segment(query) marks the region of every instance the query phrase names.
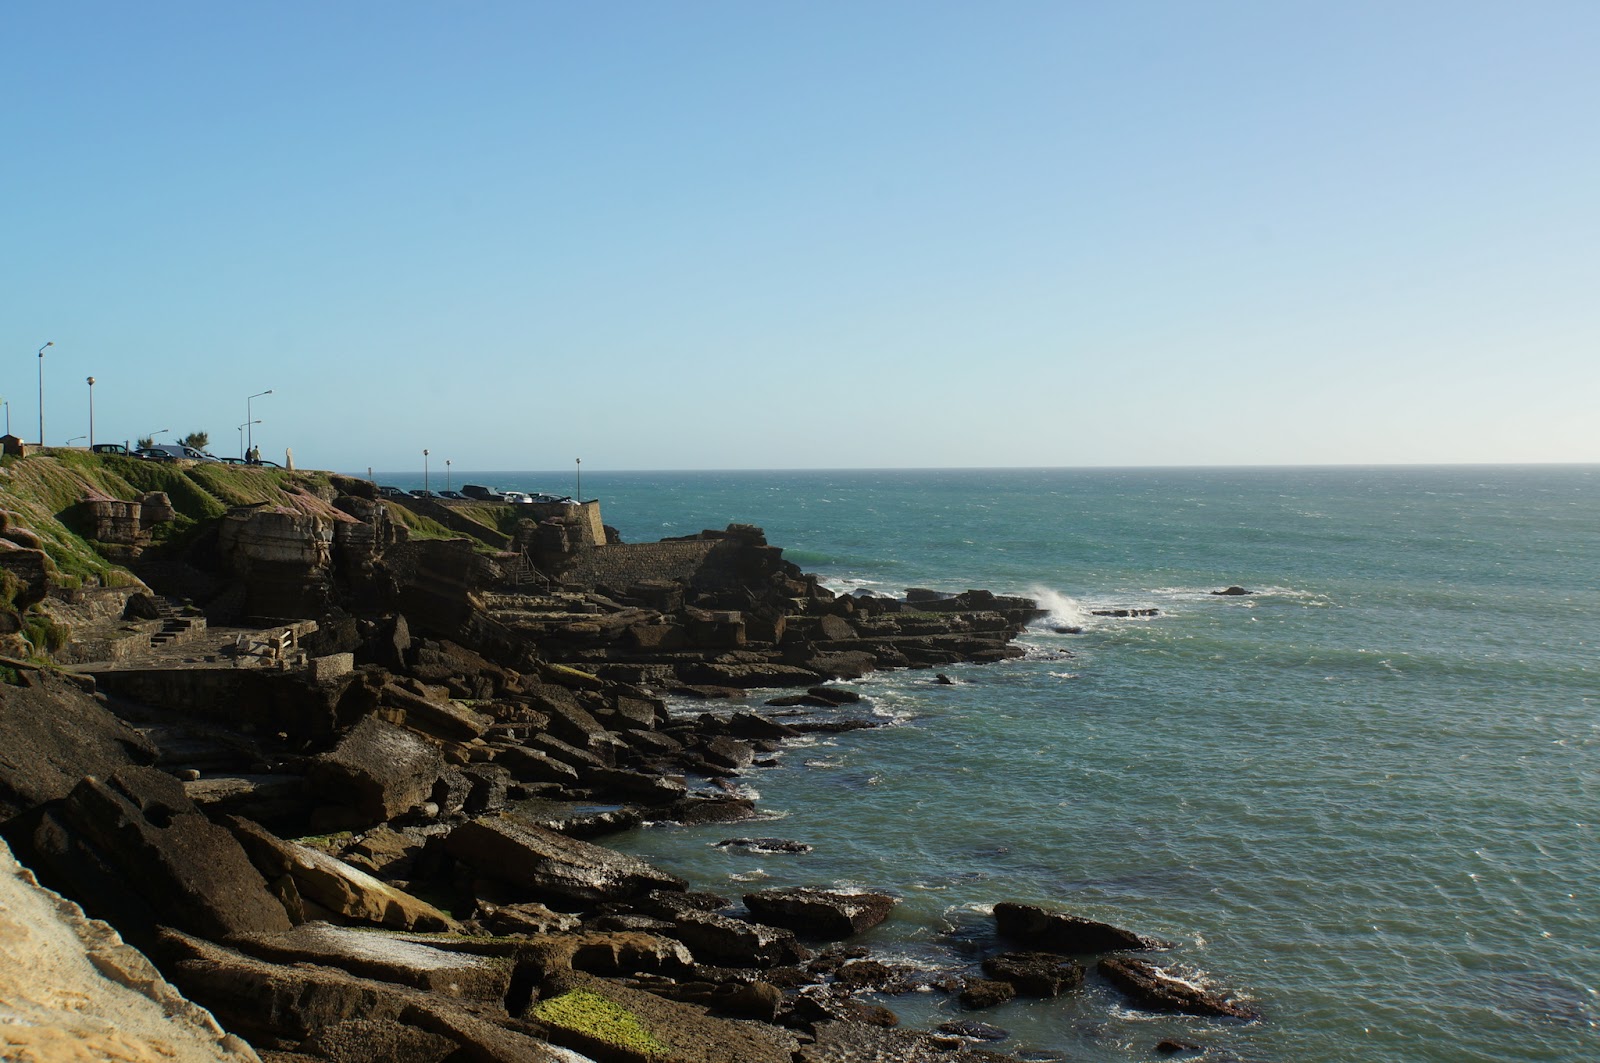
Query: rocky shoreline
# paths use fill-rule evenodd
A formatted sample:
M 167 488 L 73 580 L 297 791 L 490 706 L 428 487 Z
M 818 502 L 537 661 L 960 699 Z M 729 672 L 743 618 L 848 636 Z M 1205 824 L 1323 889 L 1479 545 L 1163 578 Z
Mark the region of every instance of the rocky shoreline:
M 997 1060 L 981 1022 L 939 1031 L 904 1031 L 880 1000 L 907 991 L 948 993 L 970 1008 L 1070 991 L 1084 981 L 1083 959 L 1102 954 L 1101 975 L 1144 1007 L 1244 1019 L 1250 1012 L 1129 954 L 1160 943 L 1065 913 L 995 898 L 996 935 L 1017 947 L 982 958 L 982 971 L 935 978 L 876 958 L 850 940 L 893 915 L 895 883 L 864 893 L 818 886 L 716 897 L 602 842 L 641 821 L 740 823 L 757 810 L 723 785 L 805 731 L 870 726 L 844 682 L 877 669 L 987 663 L 1021 654 L 1012 640 L 1043 612 L 1026 599 L 912 590 L 903 598 L 834 596 L 746 524 L 656 544 L 622 544 L 590 505 L 564 506 L 483 537 L 420 538 L 365 482 L 335 476 L 322 483 L 291 482 L 271 503 L 235 507 L 166 549 L 122 514 L 79 513 L 78 533 L 115 551 L 144 582 L 127 589 L 51 587 L 51 564 L 32 557 L 7 565 L 19 619 L 36 604 L 74 634 L 58 649 L 61 670 L 13 657 L 0 705 L 0 833 L 40 880 L 107 922 L 236 1038 L 200 1058 L 448 1060 L 728 1061 Z M 768 686 L 801 689 L 760 711 L 718 705 Z M 8 519 L 0 531 L 17 553 L 41 552 L 40 536 Z M 181 589 L 196 603 L 174 630 L 161 594 Z M 705 699 L 706 713 L 667 713 L 664 695 Z M 485 513 L 461 508 L 436 523 L 458 531 Z M 149 497 L 136 500 L 141 523 L 174 510 Z

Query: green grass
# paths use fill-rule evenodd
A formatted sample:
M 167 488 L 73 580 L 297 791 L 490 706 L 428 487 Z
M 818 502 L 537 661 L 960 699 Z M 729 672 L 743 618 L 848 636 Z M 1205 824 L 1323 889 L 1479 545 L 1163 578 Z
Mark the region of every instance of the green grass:
M 648 1056 L 664 1056 L 671 1052 L 671 1046 L 655 1038 L 631 1012 L 613 1001 L 591 990 L 579 988 L 541 1001 L 533 1008 L 533 1016 L 538 1020 L 601 1042 Z
M 451 529 L 428 517 L 416 513 L 401 503 L 389 503 L 387 508 L 392 520 L 408 529 L 412 539 L 456 539 L 465 537 L 464 533 Z
M 22 458 L 7 456 L 0 460 L 0 508 L 14 514 L 13 524 L 34 531 L 55 570 L 54 577 L 63 587 L 124 585 L 134 582 L 132 575 L 103 556 L 92 539 L 78 504 L 93 495 L 129 501 L 151 492 L 163 492 L 173 504 L 175 520 L 150 529 L 154 544 L 179 546 L 237 505 L 270 504 L 290 507 L 307 493 L 329 501 L 338 494 L 332 473 L 204 463 L 169 463 L 79 451 L 59 450 Z M 406 528 L 414 539 L 456 539 L 465 535 L 395 503 L 387 507 L 392 519 Z M 487 529 L 516 528 L 513 506 L 488 507 L 480 522 Z M 492 545 L 480 544 L 480 548 L 493 553 Z

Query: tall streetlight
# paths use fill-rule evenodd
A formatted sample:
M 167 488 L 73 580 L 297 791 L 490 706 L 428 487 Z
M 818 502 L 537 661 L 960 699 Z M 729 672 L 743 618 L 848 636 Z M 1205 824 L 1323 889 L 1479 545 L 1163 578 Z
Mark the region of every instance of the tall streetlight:
M 446 459 L 446 491 L 451 490 L 450 473 L 452 463 L 451 459 Z
M 96 381 L 95 376 L 88 376 L 87 381 L 89 392 L 89 436 L 88 434 L 89 447 L 92 453 L 94 446 L 94 385 Z
M 241 424 L 236 427 L 240 435 L 241 461 L 247 457 L 247 452 L 245 446 L 245 431 L 247 424 Z M 248 422 L 249 424 L 260 423 L 260 420 Z
M 576 458 L 576 501 L 581 504 L 582 500 L 581 493 L 581 458 Z
M 254 398 L 272 394 L 274 389 L 267 389 L 265 392 L 253 394 L 247 397 L 247 420 L 245 423 L 247 430 L 247 436 L 249 443 L 249 450 L 253 452 L 253 424 L 261 422 L 252 419 L 251 404 Z
M 151 445 L 154 445 L 156 439 L 159 435 L 168 433 L 172 430 L 169 427 L 152 432 L 145 437 L 150 441 Z
M 39 400 L 39 446 L 44 447 L 44 392 L 43 377 L 44 351 L 48 348 L 54 346 L 53 341 L 49 341 L 38 350 Z
M 69 447 L 78 440 L 88 438 L 80 434 L 81 436 L 69 438 L 64 445 L 65 447 Z
M 0 400 L 0 406 L 4 406 L 5 416 L 5 434 L 9 436 L 11 432 L 9 420 L 9 400 Z
M 429 483 L 428 460 L 429 450 L 425 448 L 422 452 L 424 459 L 424 487 L 425 497 L 427 496 Z

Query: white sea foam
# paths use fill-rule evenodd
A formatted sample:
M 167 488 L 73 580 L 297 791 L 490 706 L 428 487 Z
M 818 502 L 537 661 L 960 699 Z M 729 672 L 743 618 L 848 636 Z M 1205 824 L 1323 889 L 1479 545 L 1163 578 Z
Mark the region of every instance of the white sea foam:
M 1095 619 L 1079 600 L 1052 589 L 1039 586 L 1030 589 L 1027 594 L 1037 601 L 1040 607 L 1049 611 L 1047 616 L 1036 622 L 1039 626 L 1047 628 L 1062 627 L 1086 628 L 1094 625 Z

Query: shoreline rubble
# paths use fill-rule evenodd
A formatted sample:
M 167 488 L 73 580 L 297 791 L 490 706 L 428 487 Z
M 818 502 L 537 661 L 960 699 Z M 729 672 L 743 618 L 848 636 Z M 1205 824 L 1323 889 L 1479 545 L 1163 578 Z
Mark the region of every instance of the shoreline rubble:
M 71 675 L 25 670 L 0 699 L 0 832 L 42 879 L 114 926 L 193 1001 L 276 1063 L 367 1058 L 845 1063 L 860 1059 L 1009 1060 L 958 1035 L 900 1030 L 875 995 L 923 985 L 845 941 L 891 916 L 893 893 L 814 889 L 753 891 L 738 901 L 692 890 L 683 878 L 603 846 L 604 836 L 646 820 L 736 823 L 757 818 L 752 801 L 716 789 L 806 731 L 873 725 L 853 718 L 800 721 L 749 709 L 670 716 L 664 695 L 728 701 L 771 686 L 804 690 L 767 705 L 837 712 L 860 698 L 839 683 L 881 668 L 943 668 L 1021 656 L 1011 641 L 1044 612 L 1034 602 L 973 589 L 957 595 L 836 596 L 791 564 L 749 524 L 624 550 L 608 529 L 597 542 L 598 509 L 519 524 L 498 553 L 466 540 L 410 540 L 365 483 L 334 477 L 336 492 L 317 506 L 230 511 L 214 539 L 184 554 L 152 550 L 145 578 L 179 567 L 183 586 L 206 588 L 205 625 L 160 652 L 73 663 Z M 938 988 L 962 999 L 1055 994 L 1082 982 L 1084 968 L 1064 956 L 1159 944 L 1103 924 L 1099 937 L 1051 940 L 1041 929 L 1072 918 L 1021 905 L 996 905 L 1027 924 L 1028 947 L 1062 954 L 1059 965 L 1030 952 L 992 956 L 984 977 L 945 979 Z M 264 659 L 208 649 L 230 624 L 287 632 Z M 137 591 L 123 593 L 122 617 L 150 610 Z M 260 628 L 262 613 L 315 620 Z M 778 839 L 730 839 L 757 848 Z

